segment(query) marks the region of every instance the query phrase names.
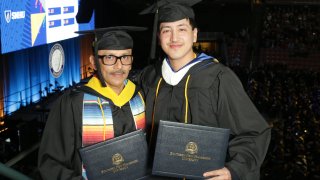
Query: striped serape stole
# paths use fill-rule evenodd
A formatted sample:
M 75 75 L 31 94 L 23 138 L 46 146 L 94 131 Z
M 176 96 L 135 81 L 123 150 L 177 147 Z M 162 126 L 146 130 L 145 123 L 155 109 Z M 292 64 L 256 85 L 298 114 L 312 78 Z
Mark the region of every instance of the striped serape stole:
M 88 94 L 84 93 L 83 110 L 83 121 L 82 140 L 83 146 L 85 146 L 89 145 L 110 139 L 114 137 L 113 121 L 112 116 L 112 110 L 111 110 L 109 102 L 101 98 Z
M 146 125 L 145 116 L 145 104 L 141 94 L 138 92 L 136 96 L 129 101 L 131 109 L 132 114 L 135 122 L 136 129 L 145 129 L 145 123 Z

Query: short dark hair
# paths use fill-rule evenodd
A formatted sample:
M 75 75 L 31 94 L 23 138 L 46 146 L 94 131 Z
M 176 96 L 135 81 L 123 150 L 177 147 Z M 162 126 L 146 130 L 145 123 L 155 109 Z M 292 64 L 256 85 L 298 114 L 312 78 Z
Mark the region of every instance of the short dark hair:
M 195 28 L 197 28 L 197 25 L 195 19 L 191 18 L 188 18 L 189 21 L 193 31 Z

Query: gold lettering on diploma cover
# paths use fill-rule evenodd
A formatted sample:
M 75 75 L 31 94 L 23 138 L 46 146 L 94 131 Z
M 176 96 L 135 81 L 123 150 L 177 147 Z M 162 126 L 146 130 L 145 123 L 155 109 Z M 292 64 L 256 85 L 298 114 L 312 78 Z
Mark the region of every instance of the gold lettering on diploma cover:
M 194 142 L 189 142 L 185 147 L 185 152 L 187 153 L 170 152 L 169 155 L 172 156 L 181 157 L 182 160 L 187 161 L 194 162 L 198 162 L 200 160 L 211 160 L 211 157 L 209 157 L 197 155 L 198 151 L 198 145 Z
M 114 166 L 110 168 L 104 169 L 101 170 L 101 174 L 110 173 L 115 173 L 128 169 L 130 165 L 131 165 L 135 164 L 139 162 L 138 160 L 135 160 L 125 163 L 125 161 L 123 157 L 120 153 L 117 153 L 112 156 L 112 163 Z

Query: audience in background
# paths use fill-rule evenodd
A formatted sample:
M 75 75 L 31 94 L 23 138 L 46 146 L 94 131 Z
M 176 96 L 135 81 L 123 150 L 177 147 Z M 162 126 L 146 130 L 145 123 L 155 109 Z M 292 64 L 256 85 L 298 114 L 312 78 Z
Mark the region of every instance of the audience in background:
M 320 144 L 319 140 L 320 136 L 320 72 L 315 72 L 303 70 L 291 70 L 283 65 L 265 65 L 251 70 L 236 65 L 231 67 L 241 80 L 248 94 L 256 106 L 273 128 L 272 138 L 268 154 L 263 166 L 262 179 L 319 179 L 320 165 L 319 166 L 320 154 Z
M 288 49 L 297 55 L 306 56 L 309 50 L 320 50 L 320 45 L 319 41 L 320 37 L 320 31 L 319 27 L 320 23 L 320 8 L 317 6 L 283 6 L 276 5 L 272 6 L 266 6 L 265 13 L 263 19 L 263 23 L 261 35 L 262 35 L 262 47 L 271 48 L 279 48 Z

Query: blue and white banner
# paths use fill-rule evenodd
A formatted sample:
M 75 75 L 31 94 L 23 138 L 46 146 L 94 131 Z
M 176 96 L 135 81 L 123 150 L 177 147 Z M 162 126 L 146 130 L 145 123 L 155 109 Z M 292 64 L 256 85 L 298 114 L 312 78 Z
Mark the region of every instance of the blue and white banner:
M 77 14 L 79 5 L 79 0 L 22 0 L 17 1 L 9 0 L 0 0 L 1 17 L 0 21 L 1 27 L 1 47 L 2 53 L 6 53 L 35 46 L 59 41 L 78 36 L 74 31 L 85 30 L 89 30 L 94 29 L 94 15 L 88 24 L 78 24 L 75 18 Z

